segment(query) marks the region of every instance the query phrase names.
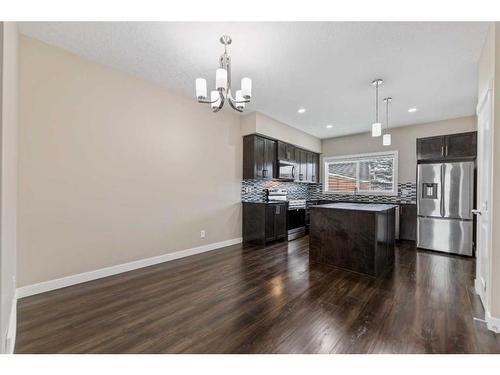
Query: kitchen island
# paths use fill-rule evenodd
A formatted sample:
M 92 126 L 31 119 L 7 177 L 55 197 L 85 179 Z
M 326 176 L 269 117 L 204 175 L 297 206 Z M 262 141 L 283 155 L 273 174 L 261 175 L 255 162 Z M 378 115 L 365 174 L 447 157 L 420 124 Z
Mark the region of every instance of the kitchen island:
M 340 203 L 312 206 L 310 212 L 310 244 L 309 257 L 311 262 L 323 263 L 343 268 L 372 276 L 379 276 L 392 267 L 394 260 L 395 222 L 395 205 L 387 204 Z

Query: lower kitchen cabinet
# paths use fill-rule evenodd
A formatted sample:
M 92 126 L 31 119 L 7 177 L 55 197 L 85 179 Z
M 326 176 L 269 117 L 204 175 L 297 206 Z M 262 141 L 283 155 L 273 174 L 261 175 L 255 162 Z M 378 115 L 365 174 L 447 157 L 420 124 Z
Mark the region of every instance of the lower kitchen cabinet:
M 404 240 L 409 240 L 416 241 L 417 212 L 416 204 L 400 204 L 400 228 L 399 239 Z
M 285 202 L 281 203 L 249 202 L 243 202 L 243 217 L 242 223 L 243 243 L 264 245 L 270 242 L 287 238 L 287 206 Z

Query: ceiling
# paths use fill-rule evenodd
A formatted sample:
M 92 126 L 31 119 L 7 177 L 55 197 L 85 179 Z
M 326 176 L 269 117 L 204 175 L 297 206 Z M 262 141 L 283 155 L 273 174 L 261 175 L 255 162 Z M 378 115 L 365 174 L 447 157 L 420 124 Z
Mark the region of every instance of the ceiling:
M 19 24 L 21 32 L 50 44 L 66 49 L 84 57 L 140 76 L 195 99 L 195 77 L 206 77 L 210 88 L 214 86 L 218 59 L 223 50 L 218 41 L 222 34 L 230 34 L 234 43 L 228 48 L 232 58 L 233 86 L 238 86 L 242 76 L 251 76 L 253 83 L 253 99 L 246 112 L 255 110 L 320 138 L 325 138 L 369 131 L 374 118 L 374 89 L 370 83 L 375 77 L 384 79 L 379 96 L 393 96 L 390 115 L 391 126 L 400 126 L 459 117 L 474 114 L 477 97 L 477 63 L 489 23 L 469 22 L 302 22 L 240 23 L 119 22 L 29 22 Z M 307 110 L 303 115 L 296 112 L 301 106 Z M 419 108 L 416 113 L 408 113 L 410 107 Z M 381 102 L 380 111 L 385 112 Z

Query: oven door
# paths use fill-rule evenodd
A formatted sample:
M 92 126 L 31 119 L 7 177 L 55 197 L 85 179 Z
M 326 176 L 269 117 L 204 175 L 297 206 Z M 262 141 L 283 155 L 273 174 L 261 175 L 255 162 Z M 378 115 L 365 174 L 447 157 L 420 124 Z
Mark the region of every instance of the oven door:
M 294 163 L 292 163 L 284 161 L 279 161 L 278 164 L 278 177 L 279 179 L 290 180 L 294 180 L 295 178 L 295 172 L 296 168 Z
M 306 230 L 305 225 L 306 217 L 306 213 L 304 208 L 300 208 L 296 209 L 288 209 L 287 222 L 288 236 L 288 240 L 292 240 L 304 236 Z

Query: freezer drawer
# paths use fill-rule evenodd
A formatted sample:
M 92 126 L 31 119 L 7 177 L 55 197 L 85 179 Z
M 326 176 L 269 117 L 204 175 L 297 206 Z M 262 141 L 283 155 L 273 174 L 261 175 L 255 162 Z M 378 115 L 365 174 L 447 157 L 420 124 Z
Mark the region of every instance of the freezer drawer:
M 472 244 L 473 222 L 448 219 L 429 218 L 417 217 L 417 247 L 426 249 L 435 250 L 463 255 L 472 256 Z

